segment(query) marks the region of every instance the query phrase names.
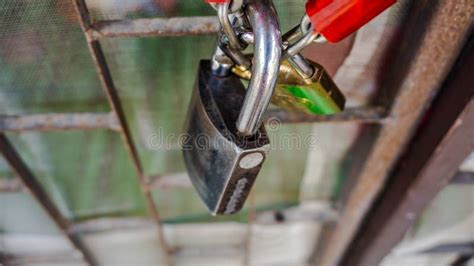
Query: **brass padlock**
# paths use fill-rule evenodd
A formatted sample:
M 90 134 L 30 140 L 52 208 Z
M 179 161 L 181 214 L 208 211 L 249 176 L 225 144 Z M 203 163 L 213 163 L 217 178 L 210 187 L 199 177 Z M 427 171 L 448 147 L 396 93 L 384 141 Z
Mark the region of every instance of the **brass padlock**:
M 312 75 L 306 78 L 301 75 L 289 62 L 285 60 L 280 65 L 277 83 L 272 99 L 272 103 L 287 110 L 303 112 L 316 115 L 329 115 L 341 112 L 344 108 L 345 102 L 345 97 L 323 67 L 317 63 L 307 60 L 306 61 L 314 70 Z M 250 79 L 251 73 L 237 66 L 231 68 L 234 73 L 244 79 Z

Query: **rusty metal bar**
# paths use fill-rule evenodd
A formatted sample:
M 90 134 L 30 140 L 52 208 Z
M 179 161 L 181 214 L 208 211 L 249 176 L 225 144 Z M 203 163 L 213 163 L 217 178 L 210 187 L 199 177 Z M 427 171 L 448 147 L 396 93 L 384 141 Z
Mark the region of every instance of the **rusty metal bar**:
M 148 183 L 147 188 L 150 190 L 163 190 L 181 188 L 193 188 L 188 174 L 184 172 L 184 173 L 169 174 L 149 176 L 148 179 Z
M 175 174 L 169 174 L 149 176 L 147 179 L 148 181 L 146 186 L 146 190 L 164 190 L 184 188 L 192 188 L 191 182 L 187 173 L 179 173 Z M 14 179 L 8 180 L 5 178 L 0 178 L 0 192 L 22 192 L 23 186 L 19 179 Z
M 12 179 L 0 178 L 0 193 L 2 192 L 6 193 L 13 192 L 13 193 L 17 192 L 21 192 L 23 187 L 20 179 L 16 178 Z
M 88 249 L 83 244 L 79 237 L 69 232 L 69 227 L 70 225 L 68 221 L 57 208 L 35 176 L 21 158 L 7 138 L 4 134 L 0 133 L 0 150 L 4 157 L 11 167 L 31 193 L 32 195 L 40 205 L 51 218 L 71 243 L 82 255 L 85 261 L 90 265 L 96 265 L 96 261 Z
M 312 123 L 335 122 L 350 122 L 373 123 L 382 123 L 387 118 L 385 110 L 383 107 L 359 107 L 355 108 L 348 108 L 342 112 L 338 114 L 325 116 L 317 116 L 299 112 L 294 112 L 282 110 L 270 110 L 265 114 L 264 121 L 272 121 L 276 119 L 280 122 L 283 123 L 293 124 L 298 123 Z
M 107 231 L 118 231 L 138 229 L 154 226 L 154 221 L 150 218 L 123 216 L 112 217 L 108 216 L 102 216 L 80 221 L 76 221 L 71 226 L 69 231 L 75 234 L 94 234 Z M 303 210 L 304 209 L 295 210 L 295 208 L 290 208 L 279 211 L 283 219 L 279 220 L 275 218 L 275 211 L 272 210 L 261 212 L 252 211 L 249 215 L 255 218 L 251 218 L 254 225 L 280 225 L 289 224 L 297 222 L 308 222 L 327 223 L 336 219 L 335 212 L 327 211 Z M 173 227 L 173 225 L 164 225 Z M 245 248 L 245 246 L 240 247 Z
M 0 115 L 0 132 L 11 132 L 34 131 L 51 131 L 74 130 L 83 130 L 106 129 L 117 131 L 120 131 L 120 127 L 114 113 L 60 113 L 58 114 L 43 114 L 21 115 Z
M 157 226 L 157 230 L 160 246 L 165 254 L 166 265 L 171 265 L 171 250 L 168 245 L 165 238 L 159 214 L 151 193 L 147 188 L 147 181 L 143 172 L 143 168 L 127 122 L 119 96 L 115 86 L 101 46 L 98 40 L 93 40 L 87 32 L 91 29 L 91 18 L 86 4 L 84 0 L 73 0 L 74 7 L 79 20 L 80 25 L 86 38 L 88 46 L 103 88 L 109 102 L 110 107 L 115 114 L 119 122 L 121 129 L 121 134 L 123 142 L 133 162 L 141 187 L 150 216 L 155 220 Z
M 460 171 L 452 178 L 451 183 L 454 184 L 462 184 L 460 185 L 467 184 L 474 184 L 474 172 L 470 172 Z
M 40 255 L 11 255 L 11 254 L 6 257 L 3 265 L 83 265 L 83 261 L 78 259 L 79 258 L 69 255 L 56 255 L 52 254 Z M 2 262 L 1 257 L 1 252 L 0 255 L 0 262 Z
M 443 88 L 433 103 L 423 124 L 410 142 L 409 147 L 391 175 L 386 187 L 368 214 L 366 220 L 345 256 L 341 265 L 377 265 L 404 236 L 424 210 L 434 198 L 451 180 L 464 160 L 474 149 L 474 86 L 474 77 L 471 72 L 474 66 L 474 43 L 473 34 L 470 39 L 470 45 L 465 46 L 464 51 L 448 77 Z
M 349 252 L 345 257 L 341 265 L 377 265 L 403 237 L 412 225 L 416 223 L 417 219 L 441 189 L 447 185 L 462 162 L 474 149 L 474 101 L 470 101 L 470 103 L 449 130 L 441 142 L 437 147 L 433 147 L 427 163 L 420 170 L 417 166 L 424 157 L 426 149 L 420 147 L 421 143 L 426 145 L 425 141 L 420 141 L 420 145 L 413 145 L 419 149 L 402 162 L 407 164 L 393 177 L 398 181 L 388 187 L 387 192 L 383 194 L 374 210 L 359 235 L 354 241 Z M 432 127 L 430 134 L 435 134 L 436 128 Z M 427 132 L 423 137 L 430 138 Z M 414 174 L 417 170 L 421 171 L 418 175 Z
M 321 234 L 324 240 L 320 249 L 322 257 L 316 263 L 320 265 L 338 265 L 348 249 L 368 211 L 383 188 L 390 171 L 395 164 L 414 132 L 426 108 L 437 91 L 440 84 L 445 78 L 460 50 L 472 21 L 472 11 L 473 7 L 469 1 L 463 0 L 440 0 L 436 1 L 413 1 L 408 18 L 404 26 L 398 47 L 398 51 L 394 53 L 394 60 L 384 81 L 382 90 L 387 93 L 394 92 L 387 100 L 394 99 L 390 105 L 389 119 L 380 130 L 374 130 L 375 140 L 358 175 L 352 178 L 353 182 L 346 200 L 343 204 L 339 221 L 332 228 L 328 227 Z
M 46 131 L 86 130 L 105 129 L 116 131 L 122 130 L 119 120 L 114 113 L 52 113 L 50 114 L 12 115 L 0 115 L 0 132 Z M 280 110 L 269 110 L 265 116 L 265 121 L 274 121 L 276 118 L 279 122 L 291 124 L 302 123 L 360 122 L 361 123 L 383 123 L 387 118 L 383 107 L 359 107 L 357 108 L 350 108 L 339 114 L 327 116 L 316 116 L 303 113 Z
M 71 232 L 78 234 L 94 234 L 107 231 L 112 231 L 116 230 L 120 231 L 134 229 L 141 229 L 154 226 L 154 221 L 150 219 L 146 218 L 132 217 L 122 217 L 112 218 L 108 217 L 106 218 L 97 218 L 79 222 L 74 223 L 71 228 Z
M 206 35 L 216 33 L 219 29 L 219 23 L 217 17 L 211 16 L 203 16 L 199 17 L 183 17 L 161 18 L 138 19 L 130 20 L 111 20 L 99 21 L 93 24 L 88 28 L 87 33 L 93 41 L 103 38 L 126 37 L 138 37 L 161 36 L 174 36 L 197 35 Z

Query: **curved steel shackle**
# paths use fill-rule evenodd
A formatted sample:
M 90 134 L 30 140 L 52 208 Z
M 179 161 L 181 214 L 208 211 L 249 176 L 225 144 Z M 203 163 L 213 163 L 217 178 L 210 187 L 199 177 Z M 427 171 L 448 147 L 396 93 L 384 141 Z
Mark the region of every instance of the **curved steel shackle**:
M 229 44 L 232 49 L 241 50 L 243 49 L 239 39 L 236 34 L 233 28 L 228 16 L 229 14 L 229 3 L 222 3 L 224 4 L 219 4 L 217 5 L 218 17 L 221 27 L 227 37 L 229 41 Z
M 236 124 L 239 133 L 246 136 L 252 135 L 256 133 L 262 122 L 263 115 L 269 105 L 277 80 L 281 55 L 281 37 L 277 13 L 271 0 L 249 0 L 245 2 L 245 8 L 254 32 L 254 54 L 252 68 L 252 76 L 249 82 L 243 106 Z

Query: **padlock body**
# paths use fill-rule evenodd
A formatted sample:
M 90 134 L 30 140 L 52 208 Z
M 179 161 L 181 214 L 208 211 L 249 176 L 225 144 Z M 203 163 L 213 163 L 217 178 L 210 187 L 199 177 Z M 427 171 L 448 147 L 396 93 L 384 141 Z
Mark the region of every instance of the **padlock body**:
M 280 68 L 278 83 L 272 98 L 272 103 L 285 109 L 303 112 L 315 115 L 331 115 L 343 111 L 345 104 L 345 98 L 343 94 L 339 89 L 330 76 L 322 66 L 314 62 L 308 60 L 315 70 L 313 75 L 309 78 L 303 79 L 294 68 L 290 67 L 287 62 L 283 62 Z
M 194 88 L 192 99 L 189 108 L 185 129 L 186 135 L 183 145 L 183 152 L 186 166 L 192 182 L 199 195 L 212 214 L 232 214 L 241 209 L 246 199 L 270 147 L 264 126 L 260 127 L 259 131 L 252 137 L 243 137 L 238 134 L 235 124 L 239 115 L 244 99 L 246 91 L 239 77 L 232 75 L 225 77 L 218 77 L 211 74 L 211 61 L 204 60 L 200 62 L 198 76 Z
M 283 61 L 280 66 L 277 83 L 272 98 L 272 103 L 286 110 L 302 112 L 314 115 L 330 115 L 338 113 L 344 109 L 345 103 L 345 98 L 343 94 L 339 89 L 330 76 L 322 66 L 314 62 L 307 60 L 315 70 L 313 75 L 309 78 L 303 78 L 287 61 Z M 232 71 L 244 79 L 249 79 L 251 74 L 247 71 L 242 71 L 234 66 Z

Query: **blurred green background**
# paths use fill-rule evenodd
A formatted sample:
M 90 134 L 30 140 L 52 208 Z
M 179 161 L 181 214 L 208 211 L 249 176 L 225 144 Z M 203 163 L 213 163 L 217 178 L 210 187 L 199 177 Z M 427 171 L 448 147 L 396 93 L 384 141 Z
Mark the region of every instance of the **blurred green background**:
M 7 0 L 0 3 L 0 115 L 70 112 L 105 112 L 110 110 L 101 87 L 82 32 L 79 27 L 70 1 L 30 0 Z M 105 39 L 101 41 L 117 88 L 119 92 L 140 158 L 148 175 L 181 173 L 185 171 L 177 141 L 169 147 L 156 148 L 149 145 L 150 137 L 157 133 L 165 136 L 181 134 L 199 60 L 209 58 L 213 50 L 215 36 L 189 36 L 181 37 Z M 98 131 L 39 133 L 33 132 L 8 135 L 23 158 L 39 179 L 60 209 L 69 219 L 85 219 L 91 217 L 118 215 L 146 215 L 146 209 L 130 159 L 123 146 L 119 134 L 98 129 Z M 307 149 L 304 144 L 299 148 L 281 147 L 277 141 L 256 183 L 256 203 L 259 210 L 279 208 L 297 204 L 299 187 L 306 163 Z M 87 0 L 93 19 L 115 19 L 180 16 L 198 16 L 215 15 L 215 11 L 201 1 L 192 0 L 172 1 L 141 0 L 137 1 L 100 0 Z M 153 195 L 163 219 L 168 222 L 188 222 L 234 220 L 242 221 L 246 219 L 245 211 L 238 215 L 222 218 L 211 217 L 192 188 L 161 191 L 154 191 Z M 304 0 L 294 1 L 275 1 L 279 13 L 282 32 L 287 30 L 298 23 L 304 11 Z M 275 140 L 286 134 L 299 134 L 302 141 L 310 132 L 310 125 L 284 125 L 270 132 Z M 0 167 L 0 178 L 9 177 L 7 165 L 2 163 Z

